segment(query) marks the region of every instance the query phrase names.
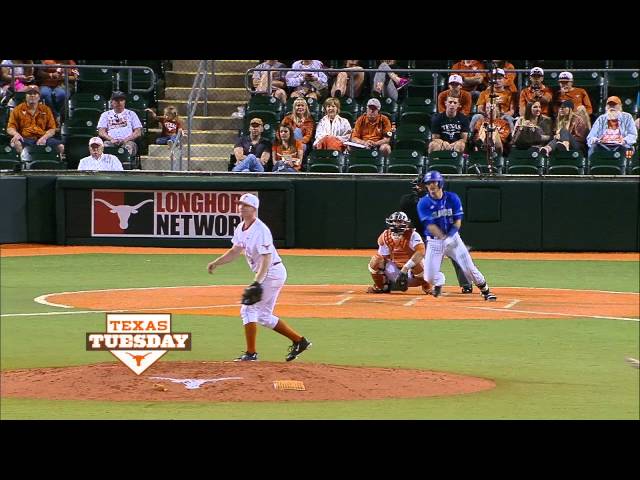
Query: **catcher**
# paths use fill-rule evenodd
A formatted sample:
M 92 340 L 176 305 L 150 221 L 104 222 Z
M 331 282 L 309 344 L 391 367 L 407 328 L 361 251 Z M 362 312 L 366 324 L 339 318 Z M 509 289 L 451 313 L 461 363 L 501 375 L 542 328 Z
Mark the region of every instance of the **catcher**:
M 275 303 L 287 277 L 287 272 L 275 248 L 270 230 L 257 216 L 259 205 L 258 197 L 247 192 L 239 198 L 239 209 L 243 221 L 236 227 L 232 241 L 233 246 L 221 256 L 207 265 L 210 275 L 218 266 L 234 261 L 243 251 L 250 268 L 255 273 L 254 282 L 244 290 L 240 312 L 244 327 L 247 350 L 234 361 L 258 361 L 256 346 L 257 323 L 270 328 L 293 341 L 285 360 L 291 361 L 308 348 L 312 346 L 311 342 L 297 333 L 284 321 L 273 314 Z
M 368 268 L 375 284 L 367 289 L 367 293 L 389 293 L 393 291 L 405 291 L 410 287 L 420 286 L 425 294 L 431 294 L 431 285 L 423 279 L 423 271 L 422 260 L 425 254 L 425 246 L 420 236 L 411 225 L 409 218 L 404 212 L 395 211 L 385 220 L 389 228 L 382 232 L 378 238 L 378 253 L 371 258 Z

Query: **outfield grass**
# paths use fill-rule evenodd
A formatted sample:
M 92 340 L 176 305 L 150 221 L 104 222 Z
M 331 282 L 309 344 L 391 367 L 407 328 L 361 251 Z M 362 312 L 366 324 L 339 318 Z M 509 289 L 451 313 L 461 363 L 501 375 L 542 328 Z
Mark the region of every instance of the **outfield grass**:
M 333 402 L 239 403 L 47 401 L 3 398 L 0 408 L 1 418 L 85 418 L 266 419 L 277 418 L 360 419 L 396 419 L 413 418 L 436 419 L 542 419 L 639 419 L 639 372 L 622 362 L 625 355 L 639 356 L 639 322 L 595 319 L 465 320 L 360 320 L 309 318 L 286 318 L 294 327 L 313 340 L 315 346 L 298 361 L 351 365 L 417 368 L 452 372 L 495 379 L 496 389 L 467 395 L 401 400 Z M 51 292 L 131 287 L 249 283 L 251 275 L 242 259 L 220 268 L 212 277 L 205 272 L 206 264 L 212 257 L 201 255 L 85 255 L 2 258 L 1 313 L 33 313 L 60 310 L 33 302 L 34 297 Z M 72 365 L 114 361 L 109 353 L 84 351 L 85 332 L 104 327 L 104 313 L 72 315 L 9 317 L 1 318 L 1 369 Z M 478 260 L 477 264 L 499 294 L 499 286 L 547 287 L 639 292 L 639 271 L 637 262 L 579 261 L 520 261 Z M 185 315 L 173 315 L 173 325 L 193 333 L 193 351 L 169 354 L 161 360 L 227 360 L 237 355 L 245 345 L 239 318 Z M 288 256 L 284 258 L 289 274 L 288 284 L 369 284 L 365 258 Z M 262 328 L 257 339 L 262 360 L 283 361 L 289 341 Z M 449 285 L 456 281 L 448 260 L 443 266 Z

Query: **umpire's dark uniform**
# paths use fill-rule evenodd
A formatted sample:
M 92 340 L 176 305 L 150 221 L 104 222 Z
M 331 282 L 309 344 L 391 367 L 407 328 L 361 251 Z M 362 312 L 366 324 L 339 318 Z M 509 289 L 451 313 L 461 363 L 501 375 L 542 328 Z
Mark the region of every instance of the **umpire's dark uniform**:
M 424 236 L 424 227 L 418 216 L 417 209 L 417 204 L 420 198 L 415 192 L 402 196 L 400 200 L 400 210 L 405 212 L 418 232 L 426 243 Z M 460 266 L 452 259 L 451 259 L 460 287 L 462 287 L 464 293 L 472 293 L 472 284 L 466 277 Z

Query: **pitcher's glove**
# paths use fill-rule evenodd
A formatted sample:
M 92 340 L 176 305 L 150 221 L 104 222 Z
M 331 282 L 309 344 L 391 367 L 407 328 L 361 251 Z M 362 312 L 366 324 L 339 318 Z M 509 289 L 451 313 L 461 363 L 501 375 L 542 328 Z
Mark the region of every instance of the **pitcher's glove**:
M 398 291 L 407 291 L 408 287 L 408 273 L 405 273 L 401 271 L 399 274 L 398 278 L 396 279 L 395 286 Z
M 245 289 L 242 296 L 241 303 L 244 305 L 252 305 L 260 301 L 262 298 L 263 289 L 260 283 L 254 282 Z

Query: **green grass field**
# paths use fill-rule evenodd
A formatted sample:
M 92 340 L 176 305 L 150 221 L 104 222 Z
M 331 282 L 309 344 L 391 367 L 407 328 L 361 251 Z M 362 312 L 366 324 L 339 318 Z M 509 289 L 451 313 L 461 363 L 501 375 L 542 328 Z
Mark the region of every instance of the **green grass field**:
M 639 357 L 639 322 L 597 319 L 453 320 L 360 320 L 287 317 L 287 322 L 313 340 L 315 346 L 297 361 L 349 365 L 415 368 L 472 375 L 494 379 L 497 388 L 475 394 L 402 400 L 332 402 L 240 403 L 50 401 L 3 398 L 0 407 L 1 419 L 470 419 L 640 419 L 639 371 L 624 363 L 624 356 Z M 104 327 L 104 313 L 13 317 L 6 314 L 49 312 L 61 309 L 35 303 L 32 299 L 45 293 L 112 288 L 250 283 L 251 275 L 243 259 L 220 268 L 213 277 L 206 273 L 206 265 L 214 256 L 198 255 L 148 255 L 86 254 L 1 258 L 1 369 L 90 364 L 115 361 L 109 353 L 85 352 L 84 333 Z M 536 261 L 478 260 L 477 264 L 499 296 L 501 286 L 542 287 L 640 292 L 638 262 L 594 261 Z M 245 347 L 240 318 L 173 314 L 173 323 L 182 331 L 192 331 L 195 346 L 191 352 L 167 354 L 166 360 L 231 360 Z M 288 284 L 369 284 L 366 259 L 362 257 L 318 257 L 284 256 L 289 275 Z M 258 342 L 261 360 L 282 361 L 289 342 L 261 327 Z M 450 286 L 456 279 L 448 260 L 442 266 Z

